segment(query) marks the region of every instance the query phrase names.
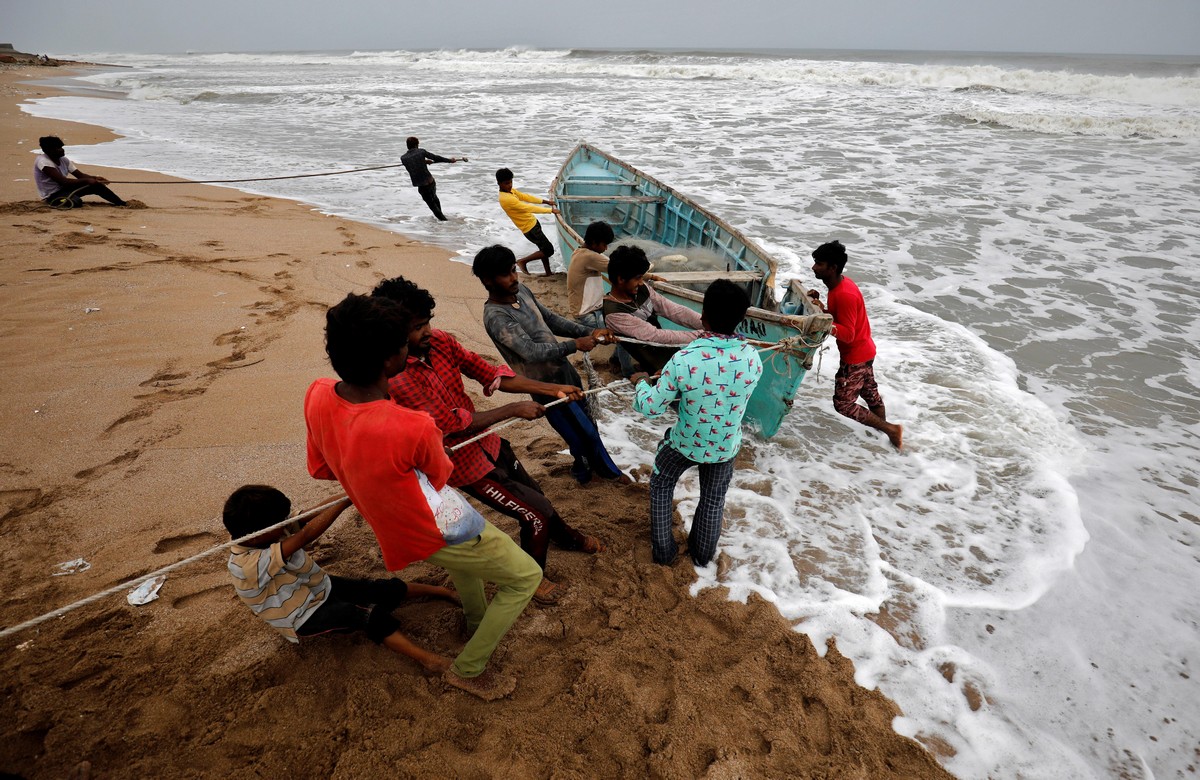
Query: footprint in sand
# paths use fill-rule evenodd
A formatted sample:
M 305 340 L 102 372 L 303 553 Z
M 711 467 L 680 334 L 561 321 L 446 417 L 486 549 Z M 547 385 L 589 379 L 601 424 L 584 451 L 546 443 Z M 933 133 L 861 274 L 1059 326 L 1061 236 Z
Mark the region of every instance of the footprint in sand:
M 191 593 L 186 594 L 172 600 L 171 604 L 174 609 L 181 609 L 207 603 L 217 603 L 229 600 L 231 598 L 236 598 L 231 588 L 226 585 L 213 586 Z
M 139 387 L 146 387 L 150 386 L 159 387 L 170 386 L 177 383 L 177 381 L 189 377 L 189 372 L 175 373 L 171 373 L 166 368 L 158 372 L 149 379 L 139 383 Z
M 141 450 L 132 450 L 116 457 L 105 463 L 77 472 L 74 476 L 79 479 L 89 479 L 103 476 L 111 471 L 135 460 L 140 456 Z M 109 430 L 126 419 L 122 418 L 122 420 L 110 427 Z
M 807 728 L 807 735 L 809 740 L 822 755 L 829 755 L 833 748 L 833 739 L 829 713 L 825 704 L 817 698 L 803 697 L 802 702 L 806 716 L 804 724 Z
M 206 532 L 178 535 L 164 538 L 159 540 L 153 549 L 154 554 L 173 552 L 183 547 L 197 546 L 195 542 L 206 542 L 210 544 L 218 541 L 218 535 L 212 532 Z

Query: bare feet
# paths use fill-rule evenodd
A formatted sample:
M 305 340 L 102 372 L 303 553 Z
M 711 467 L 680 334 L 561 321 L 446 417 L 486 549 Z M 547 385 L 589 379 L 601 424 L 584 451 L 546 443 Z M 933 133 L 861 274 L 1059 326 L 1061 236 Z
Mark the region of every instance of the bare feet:
M 903 426 L 898 424 L 892 424 L 888 423 L 886 428 L 883 429 L 890 442 L 898 452 L 902 450 Z
M 456 591 L 449 588 L 438 586 L 431 586 L 432 593 L 429 593 L 431 597 L 446 601 L 456 605 L 461 606 L 461 599 Z
M 732 560 L 728 554 L 722 551 L 717 555 L 717 580 L 725 580 L 728 573 L 732 566 Z
M 383 639 L 383 645 L 393 651 L 411 658 L 419 663 L 427 672 L 436 673 L 443 673 L 449 669 L 452 662 L 450 659 L 420 647 L 403 635 L 399 630 Z
M 604 552 L 607 548 L 603 541 L 596 537 L 590 536 L 586 536 L 584 540 L 577 551 L 593 554 Z
M 557 603 L 565 591 L 566 587 L 543 578 L 537 589 L 531 599 L 540 606 L 549 606 Z
M 516 679 L 512 677 L 501 675 L 489 669 L 484 671 L 481 675 L 470 678 L 461 677 L 448 669 L 442 676 L 442 680 L 448 684 L 478 697 L 486 701 L 492 701 L 506 697 L 514 691 L 516 686 Z
M 527 266 L 528 262 L 527 260 L 518 260 L 516 263 L 520 273 L 525 274 L 529 273 Z
M 461 600 L 457 592 L 447 587 L 427 585 L 420 583 L 408 583 L 408 598 L 422 597 L 443 600 L 461 606 Z
M 430 652 L 422 658 L 417 659 L 425 671 L 434 674 L 443 674 L 449 671 L 453 663 L 452 659 Z

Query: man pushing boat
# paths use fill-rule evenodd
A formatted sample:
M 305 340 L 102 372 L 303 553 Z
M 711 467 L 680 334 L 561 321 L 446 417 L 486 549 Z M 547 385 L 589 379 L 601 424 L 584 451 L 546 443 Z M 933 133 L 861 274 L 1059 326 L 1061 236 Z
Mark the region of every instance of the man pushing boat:
M 834 408 L 840 414 L 884 433 L 897 451 L 902 448 L 902 426 L 887 421 L 884 403 L 877 386 L 873 370 L 876 347 L 872 337 L 863 297 L 857 285 L 843 273 L 848 257 L 844 246 L 837 240 L 823 244 L 811 253 L 814 260 L 812 271 L 828 288 L 828 304 L 822 304 L 818 290 L 809 290 L 808 295 L 817 307 L 834 318 L 833 332 L 841 359 L 841 364 L 835 378 Z M 867 403 L 866 408 L 856 402 L 860 397 Z

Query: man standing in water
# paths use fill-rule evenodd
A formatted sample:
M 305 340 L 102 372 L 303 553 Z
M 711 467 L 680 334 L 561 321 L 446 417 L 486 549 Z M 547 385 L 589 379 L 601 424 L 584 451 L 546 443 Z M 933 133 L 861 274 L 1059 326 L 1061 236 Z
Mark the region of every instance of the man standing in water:
M 418 137 L 408 137 L 406 143 L 408 151 L 401 157 L 401 161 L 410 175 L 411 181 L 436 218 L 441 221 L 448 221 L 442 211 L 439 198 L 436 193 L 436 182 L 428 168 L 428 163 L 455 163 L 460 160 L 466 162 L 468 158 L 447 158 L 436 155 L 420 148 Z
M 828 305 L 822 304 L 818 290 L 809 290 L 808 294 L 816 306 L 831 315 L 834 320 L 833 331 L 841 359 L 841 365 L 835 377 L 834 407 L 837 412 L 862 424 L 885 433 L 893 446 L 899 451 L 902 446 L 902 426 L 887 421 L 885 407 L 874 377 L 873 364 L 876 352 L 862 294 L 854 281 L 842 274 L 848 258 L 844 246 L 838 241 L 824 243 L 811 253 L 814 260 L 812 271 L 828 288 Z M 867 403 L 865 408 L 856 401 L 860 397 Z

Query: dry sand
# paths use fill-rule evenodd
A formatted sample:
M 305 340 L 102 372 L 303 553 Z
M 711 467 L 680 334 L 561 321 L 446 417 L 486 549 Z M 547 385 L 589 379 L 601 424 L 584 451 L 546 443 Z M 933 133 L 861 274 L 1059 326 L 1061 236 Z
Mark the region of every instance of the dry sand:
M 492 663 L 521 679 L 514 696 L 487 704 L 423 675 L 416 664 L 358 638 L 321 639 L 290 646 L 236 600 L 220 555 L 169 576 L 157 602 L 133 608 L 120 595 L 1 642 L 0 772 L 54 779 L 89 761 L 93 777 L 208 777 L 252 769 L 258 777 L 692 777 L 919 778 L 949 777 L 920 745 L 893 732 L 894 703 L 854 683 L 852 666 L 832 645 L 824 659 L 765 602 L 730 603 L 721 589 L 689 597 L 690 563 L 667 568 L 649 563 L 647 486 L 575 488 L 558 438 L 544 421 L 508 429 L 518 452 L 566 518 L 610 544 L 602 556 L 551 551 L 549 573 L 571 589 L 555 608 L 529 608 L 502 644 Z M 16 109 L 19 101 L 50 90 L 21 82 L 58 72 L 21 66 L 0 72 L 0 180 L 3 402 L 0 411 L 0 560 L 5 592 L 0 625 L 11 625 L 226 541 L 216 516 L 227 493 L 247 481 L 275 484 L 302 506 L 318 503 L 333 491 L 305 474 L 302 395 L 313 378 L 331 375 L 322 348 L 323 311 L 350 291 L 367 291 L 379 279 L 402 273 L 435 292 L 438 324 L 490 359 L 497 357 L 481 326 L 482 288 L 448 253 L 370 227 L 320 215 L 303 205 L 199 185 L 113 187 L 146 208 L 118 209 L 99 203 L 59 213 L 34 200 L 31 150 L 40 134 L 60 134 L 70 147 L 112 137 L 100 128 L 34 119 Z M 382 562 L 369 529 L 352 510 L 315 546 L 316 559 L 334 573 L 383 576 Z M 413 639 L 449 656 L 460 648 L 461 617 L 450 604 L 406 604 L 398 613 Z M 566 284 L 561 276 L 532 285 L 552 305 L 563 305 Z M 417 563 L 401 573 L 408 580 L 442 583 L 440 569 Z M 83 557 L 92 568 L 69 576 L 50 576 L 57 563 Z M 165 179 L 153 173 L 94 169 L 111 179 Z M 492 522 L 515 534 L 515 522 L 491 513 Z

